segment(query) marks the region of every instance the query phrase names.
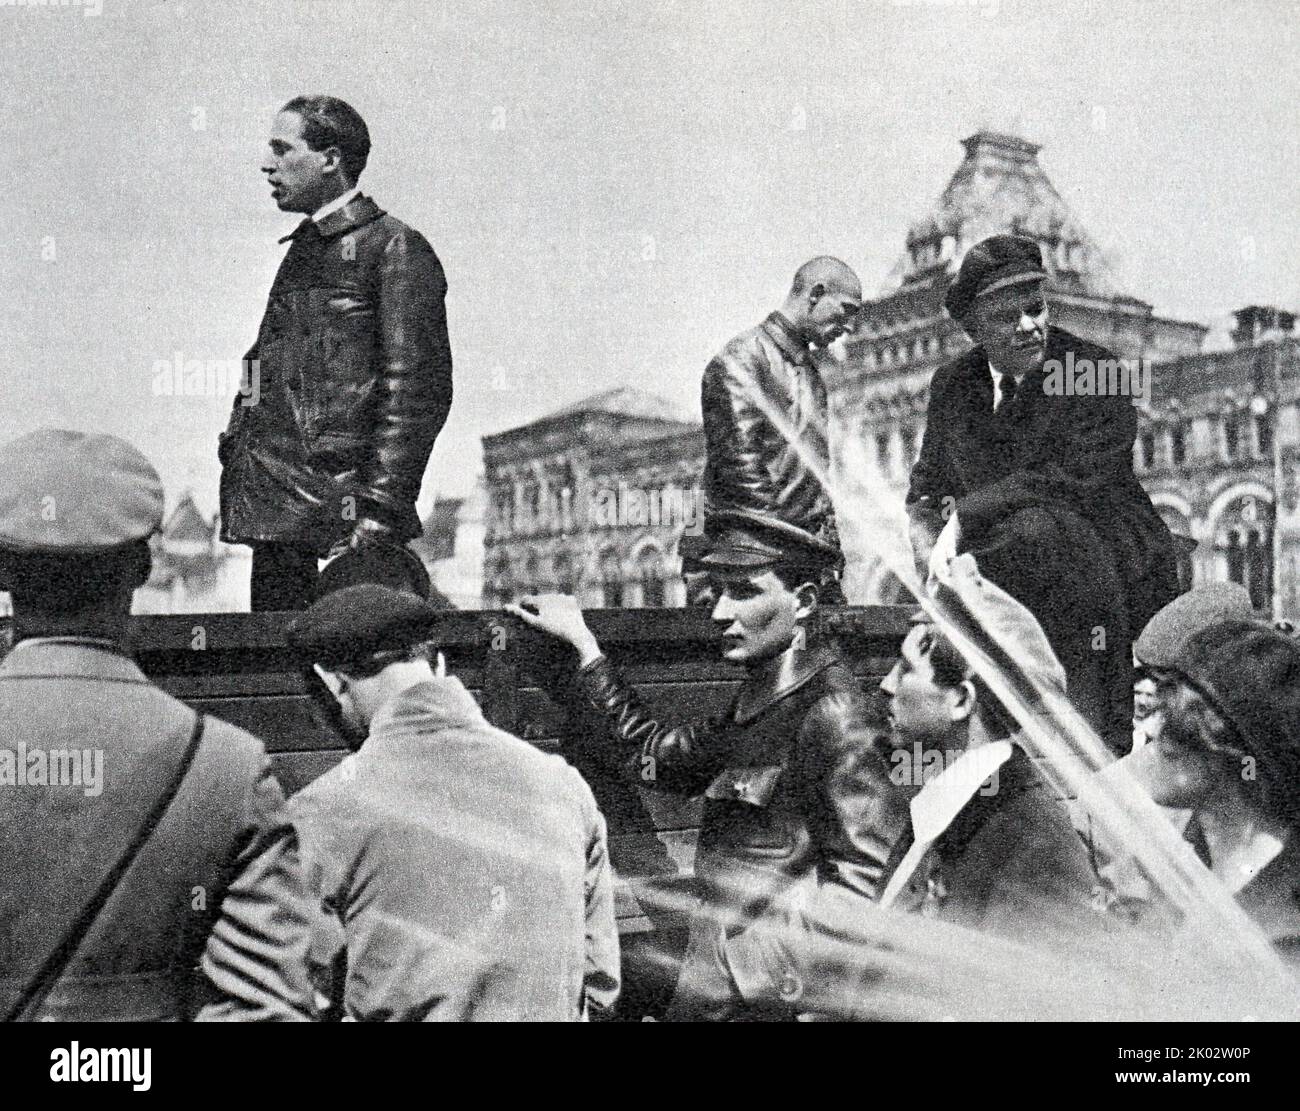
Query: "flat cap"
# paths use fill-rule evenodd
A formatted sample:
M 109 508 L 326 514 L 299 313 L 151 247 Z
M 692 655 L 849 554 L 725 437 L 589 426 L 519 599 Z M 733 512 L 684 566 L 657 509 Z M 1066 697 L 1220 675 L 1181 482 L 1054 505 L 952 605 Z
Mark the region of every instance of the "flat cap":
M 362 660 L 381 652 L 409 648 L 428 639 L 438 618 L 438 611 L 422 599 L 407 591 L 376 584 L 363 584 L 339 589 L 321 597 L 291 623 L 286 632 L 289 645 L 307 660 L 329 667 Z
M 0 446 L 0 552 L 39 555 L 86 555 L 109 550 L 149 537 L 161 526 L 164 504 L 162 484 L 154 467 L 135 447 L 116 436 L 43 428 Z
M 947 615 L 1011 677 L 1022 675 L 1039 692 L 1067 693 L 1066 675 L 1040 623 L 1024 605 L 981 574 L 974 556 L 967 552 L 937 570 L 934 577 L 927 585 L 929 593 L 946 606 Z M 1009 653 L 1002 646 L 1014 646 Z
M 728 571 L 755 572 L 783 567 L 800 567 L 830 571 L 842 567 L 844 557 L 838 548 L 799 527 L 774 517 L 729 510 L 710 516 L 705 539 L 693 561 L 696 568 L 707 571 L 724 572 Z
M 953 320 L 963 321 L 977 298 L 1011 286 L 1041 281 L 1047 276 L 1042 260 L 1041 249 L 1036 241 L 1027 237 L 1011 235 L 997 235 L 986 239 L 973 246 L 964 257 L 956 277 L 945 296 L 945 306 Z
M 1230 722 L 1250 755 L 1256 758 L 1256 772 L 1274 813 L 1294 823 L 1300 804 L 1300 643 L 1258 621 L 1229 620 L 1217 623 L 1194 634 L 1183 646 L 1175 665 L 1181 676 Z
M 1206 584 L 1180 595 L 1157 612 L 1145 626 L 1134 645 L 1133 652 L 1143 666 L 1167 669 L 1176 668 L 1179 656 L 1189 638 L 1206 628 L 1229 619 L 1252 620 L 1254 616 L 1248 591 L 1241 584 L 1228 582 Z

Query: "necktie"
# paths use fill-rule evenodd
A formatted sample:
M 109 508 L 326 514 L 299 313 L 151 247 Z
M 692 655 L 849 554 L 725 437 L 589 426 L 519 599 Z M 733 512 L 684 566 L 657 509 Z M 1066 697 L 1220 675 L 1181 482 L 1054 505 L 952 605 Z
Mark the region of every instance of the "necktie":
M 995 411 L 1000 413 L 1005 411 L 1014 399 L 1017 387 L 1017 381 L 1012 375 L 1004 373 L 1000 376 L 999 383 L 1001 391 L 1001 399 Z

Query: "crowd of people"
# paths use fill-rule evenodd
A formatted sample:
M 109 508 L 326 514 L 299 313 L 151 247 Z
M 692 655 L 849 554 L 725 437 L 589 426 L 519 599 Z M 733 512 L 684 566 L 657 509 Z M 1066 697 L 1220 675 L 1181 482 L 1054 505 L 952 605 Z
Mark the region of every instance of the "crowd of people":
M 527 595 L 508 608 L 518 620 L 572 650 L 573 670 L 552 696 L 580 698 L 611 758 L 636 787 L 703 800 L 686 943 L 665 1017 L 687 1021 L 892 1016 L 904 998 L 941 1015 L 1039 1017 L 1045 1010 L 998 971 L 1121 938 L 1174 938 L 1196 925 L 1197 903 L 1162 881 L 1145 848 L 1089 807 L 1089 784 L 1073 798 L 1034 734 L 1063 727 L 1047 708 L 1072 704 L 1100 753 L 1097 784 L 1119 783 L 1186 845 L 1174 854 L 1207 900 L 1228 900 L 1244 952 L 1262 944 L 1266 976 L 1300 960 L 1300 643 L 1255 617 L 1243 590 L 1210 584 L 1180 595 L 1173 540 L 1131 470 L 1136 420 L 1127 396 L 1067 396 L 1046 387 L 1052 361 L 1106 359 L 1106 351 L 1050 325 L 1041 250 L 1033 240 L 1004 234 L 966 251 L 946 301 L 974 346 L 937 371 L 907 501 L 921 606 L 879 690 L 866 690 L 818 613 L 844 601 L 820 358 L 859 319 L 862 285 L 843 261 L 821 255 L 798 269 L 782 307 L 728 344 L 703 372 L 705 528 L 680 551 L 693 605 L 706 606 L 741 680 L 725 712 L 703 720 L 664 720 L 617 670 L 568 594 Z M 333 97 L 296 97 L 275 117 L 264 168 L 280 208 L 301 213 L 253 351 L 261 378 L 256 406 L 241 397 L 220 445 L 224 539 L 253 546 L 253 609 L 295 610 L 287 642 L 326 685 L 354 752 L 287 801 L 259 740 L 150 684 L 126 648 L 132 592 L 146 580 L 164 496 L 155 467 L 116 436 L 44 429 L 0 446 L 0 586 L 13 596 L 12 643 L 0 666 L 0 1014 L 18 1020 L 574 1020 L 617 1013 L 622 973 L 605 818 L 577 769 L 492 726 L 439 654 L 429 578 L 408 549 L 420 479 L 452 398 L 442 267 L 426 241 L 358 191 L 370 141 L 359 114 Z M 992 673 L 943 616 L 953 599 L 995 646 Z

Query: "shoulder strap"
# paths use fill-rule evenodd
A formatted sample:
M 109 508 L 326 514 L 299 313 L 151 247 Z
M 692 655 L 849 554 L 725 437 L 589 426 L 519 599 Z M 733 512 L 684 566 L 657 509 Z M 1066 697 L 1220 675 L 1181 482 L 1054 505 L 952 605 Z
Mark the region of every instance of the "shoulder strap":
M 155 803 L 112 869 L 106 874 L 91 899 L 87 902 L 60 941 L 22 991 L 14 1004 L 4 1016 L 4 1021 L 23 1021 L 38 1011 L 79 948 L 94 922 L 175 798 L 192 764 L 203 736 L 205 720 L 203 713 L 196 713 L 188 743 L 171 782 Z

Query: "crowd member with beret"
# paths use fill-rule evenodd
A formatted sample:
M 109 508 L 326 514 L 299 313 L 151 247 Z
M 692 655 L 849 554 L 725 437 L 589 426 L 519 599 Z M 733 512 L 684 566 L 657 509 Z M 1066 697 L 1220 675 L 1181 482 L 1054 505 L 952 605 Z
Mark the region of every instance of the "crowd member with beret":
M 307 913 L 293 828 L 261 741 L 230 724 L 198 714 L 148 681 L 124 646 L 132 596 L 151 570 L 148 538 L 161 526 L 164 493 L 154 467 L 132 446 L 116 437 L 43 429 L 0 447 L 0 588 L 12 592 L 14 646 L 0 666 L 0 958 L 0 1016 L 31 1020 L 117 1021 L 204 1020 L 306 1020 L 314 1015 L 306 972 Z
M 1049 324 L 1040 247 L 1033 239 L 1001 235 L 979 242 L 967 253 L 946 298 L 946 308 L 976 342 L 972 350 L 939 368 L 932 378 L 925 433 L 907 497 L 913 547 L 920 573 L 960 552 L 974 553 L 982 573 L 1030 609 L 1043 627 L 1066 672 L 1071 699 L 1117 754 L 1130 748 L 1133 699 L 1130 650 L 1135 635 L 1178 591 L 1176 550 L 1171 536 L 1131 469 L 1137 419 L 1131 397 L 1115 393 L 1072 393 L 1062 385 L 1065 368 L 1114 361 L 1110 352 Z
M 359 744 L 358 751 L 294 796 L 290 804 L 302 841 L 309 888 L 319 908 L 311 962 L 324 996 L 339 997 L 346 1018 L 371 1021 L 574 1020 L 611 1009 L 620 989 L 619 951 L 605 824 L 588 786 L 568 763 L 488 724 L 470 692 L 429 658 L 437 609 L 410 592 L 367 583 L 338 589 L 318 600 L 289 627 L 289 640 L 305 658 L 318 666 Z M 329 981 L 340 967 L 346 969 L 341 985 Z
M 723 659 L 742 665 L 746 674 L 732 703 L 720 716 L 698 721 L 664 721 L 648 707 L 603 654 L 575 599 L 564 594 L 526 597 L 510 609 L 526 623 L 570 644 L 577 653 L 577 685 L 588 706 L 607 720 L 612 750 L 628 779 L 640 787 L 705 799 L 694 866 L 700 901 L 691 917 L 686 952 L 667 1017 L 673 1020 L 788 1020 L 796 1014 L 796 996 L 748 997 L 727 963 L 724 949 L 775 913 L 791 888 L 836 887 L 861 913 L 880 895 L 893 850 L 907 824 L 906 798 L 889 783 L 883 750 L 871 728 L 863 691 L 834 644 L 819 636 L 815 618 L 824 571 L 842 558 L 835 546 L 791 525 L 757 523 L 746 514 L 723 514 L 714 519 L 709 548 L 698 559 L 713 581 L 716 600 L 711 616 L 724 637 Z

